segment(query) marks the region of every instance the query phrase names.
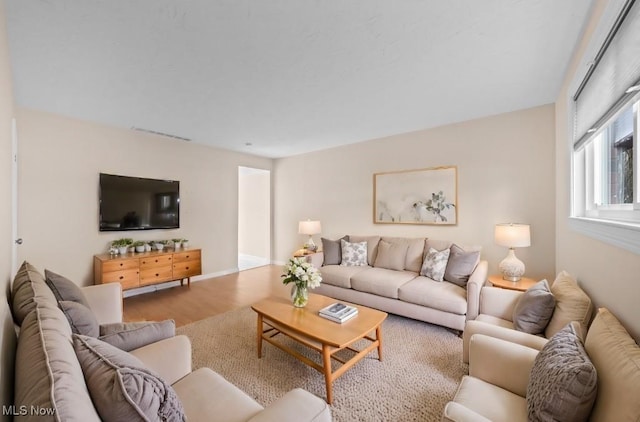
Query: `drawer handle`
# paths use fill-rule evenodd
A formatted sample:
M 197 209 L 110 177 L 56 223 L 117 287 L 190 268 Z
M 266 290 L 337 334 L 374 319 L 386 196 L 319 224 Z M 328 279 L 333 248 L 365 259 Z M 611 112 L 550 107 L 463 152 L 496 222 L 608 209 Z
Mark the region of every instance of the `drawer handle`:
M 118 264 L 122 267 L 123 265 L 123 263 Z
M 189 267 L 187 265 L 186 270 L 189 270 Z
M 188 255 L 186 255 L 187 260 L 190 256 Z
M 160 274 L 156 273 L 156 277 L 160 276 L 158 275 Z
M 119 278 L 120 280 L 124 279 L 124 276 L 120 276 Z
M 156 259 L 155 261 L 157 264 L 158 260 L 158 259 Z

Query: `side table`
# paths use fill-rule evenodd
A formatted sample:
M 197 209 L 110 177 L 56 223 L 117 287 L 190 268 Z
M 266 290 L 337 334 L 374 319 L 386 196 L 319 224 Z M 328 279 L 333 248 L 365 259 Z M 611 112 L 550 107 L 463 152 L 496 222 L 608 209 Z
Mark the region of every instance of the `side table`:
M 525 291 L 532 286 L 537 283 L 537 280 L 525 277 L 523 277 L 518 281 L 515 282 L 503 279 L 501 275 L 489 275 L 488 280 L 492 285 L 496 287 L 505 289 L 521 291 Z

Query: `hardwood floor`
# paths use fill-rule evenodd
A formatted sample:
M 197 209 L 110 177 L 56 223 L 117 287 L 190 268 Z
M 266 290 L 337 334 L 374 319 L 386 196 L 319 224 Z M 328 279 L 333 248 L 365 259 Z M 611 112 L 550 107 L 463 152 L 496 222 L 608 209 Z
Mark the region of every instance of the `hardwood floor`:
M 250 305 L 263 298 L 270 296 L 289 296 L 290 287 L 282 284 L 282 266 L 269 265 L 207 280 L 192 283 L 190 287 L 180 286 L 140 295 L 124 299 L 124 321 L 131 321 L 174 319 L 178 327 L 215 315 Z

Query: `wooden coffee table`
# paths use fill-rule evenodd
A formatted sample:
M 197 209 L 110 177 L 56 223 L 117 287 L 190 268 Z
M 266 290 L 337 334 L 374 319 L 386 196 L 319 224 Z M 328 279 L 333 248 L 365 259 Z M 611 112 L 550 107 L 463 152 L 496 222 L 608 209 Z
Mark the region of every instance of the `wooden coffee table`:
M 386 313 L 358 305 L 351 305 L 358 308 L 358 315 L 342 324 L 333 322 L 318 315 L 319 310 L 339 300 L 311 293 L 306 308 L 295 308 L 288 298 L 273 297 L 262 300 L 251 306 L 257 314 L 257 344 L 258 358 L 262 358 L 262 345 L 263 339 L 324 374 L 326 386 L 327 403 L 332 404 L 332 382 L 343 374 L 356 363 L 376 348 L 378 359 L 382 361 L 382 341 L 381 324 L 388 317 Z M 322 364 L 317 363 L 289 347 L 285 344 L 276 340 L 278 334 L 282 334 L 320 353 L 322 357 Z M 334 354 L 345 348 L 356 354 L 345 361 Z M 362 338 L 370 342 L 366 347 L 360 350 L 351 347 L 351 345 Z M 342 365 L 333 372 L 330 359 L 338 360 Z M 371 336 L 375 330 L 375 337 Z

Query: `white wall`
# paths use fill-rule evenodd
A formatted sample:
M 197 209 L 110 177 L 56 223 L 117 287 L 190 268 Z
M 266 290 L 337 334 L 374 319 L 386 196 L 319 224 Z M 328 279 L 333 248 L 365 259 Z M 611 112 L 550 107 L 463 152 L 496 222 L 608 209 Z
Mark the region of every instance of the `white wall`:
M 70 278 L 80 285 L 93 284 L 93 255 L 106 252 L 109 241 L 121 237 L 132 237 L 137 240 L 180 237 L 190 239 L 190 246 L 202 248 L 203 270 L 204 274 L 231 271 L 237 267 L 238 184 L 237 169 L 239 165 L 271 170 L 272 160 L 208 147 L 130 130 L 115 128 L 18 107 L 18 130 L 20 134 L 20 234 L 24 241 L 21 251 L 21 259 L 27 259 L 39 269 L 49 268 Z M 180 180 L 181 198 L 181 228 L 176 230 L 161 230 L 99 233 L 98 228 L 98 172 L 155 178 Z
M 502 222 L 519 222 L 531 224 L 532 247 L 517 249 L 517 254 L 527 265 L 526 275 L 537 278 L 555 276 L 555 248 L 554 225 L 555 216 L 554 131 L 554 105 L 539 107 L 361 143 L 277 160 L 274 165 L 275 194 L 274 209 L 275 257 L 282 262 L 306 240 L 297 233 L 297 222 L 308 218 L 321 220 L 323 230 L 322 237 L 336 238 L 346 234 L 376 234 L 447 239 L 467 245 L 482 245 L 484 258 L 489 261 L 491 272 L 497 272 L 497 264 L 507 255 L 507 250 L 494 244 L 493 236 L 494 224 Z M 454 164 L 458 169 L 458 226 L 447 226 L 372 224 L 373 174 L 379 172 L 433 167 Z
M 0 0 L 0 204 L 0 288 L 3 299 L 0 304 L 0 406 L 12 403 L 15 340 L 16 341 L 12 318 L 8 304 L 8 293 L 10 288 L 11 251 L 12 240 L 11 217 L 11 123 L 13 116 L 13 98 L 8 46 L 6 35 L 6 23 L 4 11 L 4 0 Z M 3 421 L 9 417 L 2 417 Z
M 270 248 L 271 244 L 271 175 L 269 171 L 241 168 L 239 172 L 239 200 L 238 253 L 263 258 L 270 260 L 271 256 Z
M 607 2 L 600 0 L 594 3 L 594 8 L 583 37 L 576 50 L 556 103 L 556 160 L 557 188 L 556 199 L 557 209 L 556 234 L 557 238 L 556 253 L 557 270 L 565 269 L 578 278 L 580 284 L 592 298 L 598 307 L 607 307 L 614 313 L 636 340 L 640 340 L 640 256 L 572 231 L 567 224 L 570 213 L 571 129 L 572 122 L 568 113 L 570 105 L 569 97 L 574 92 L 567 92 L 577 72 L 577 68 Z

